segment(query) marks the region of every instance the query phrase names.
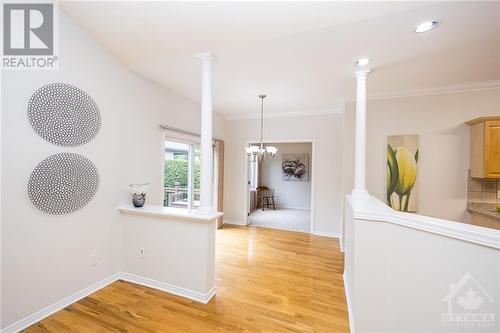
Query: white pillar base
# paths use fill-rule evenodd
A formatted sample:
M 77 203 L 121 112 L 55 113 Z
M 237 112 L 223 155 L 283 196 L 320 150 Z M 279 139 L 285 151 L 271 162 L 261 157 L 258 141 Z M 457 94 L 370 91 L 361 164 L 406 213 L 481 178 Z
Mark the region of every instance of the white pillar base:
M 363 201 L 367 201 L 370 197 L 370 195 L 367 190 L 355 189 L 354 189 L 351 194 L 353 200 L 359 202 Z

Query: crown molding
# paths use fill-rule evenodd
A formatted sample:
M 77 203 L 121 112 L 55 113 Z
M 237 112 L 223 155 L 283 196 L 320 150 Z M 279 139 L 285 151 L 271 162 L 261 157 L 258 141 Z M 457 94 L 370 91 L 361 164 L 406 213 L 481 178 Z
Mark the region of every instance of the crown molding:
M 439 95 L 479 91 L 500 89 L 500 80 L 491 80 L 487 81 L 479 81 L 460 84 L 429 88 L 425 89 L 383 93 L 374 93 L 366 95 L 368 100 L 376 100 L 391 99 L 422 96 Z M 344 101 L 348 102 L 355 102 L 355 97 L 351 96 Z
M 500 80 L 491 80 L 487 81 L 478 81 L 461 84 L 444 86 L 418 90 L 412 90 L 395 92 L 368 94 L 367 97 L 368 100 L 377 100 L 392 99 L 412 97 L 438 95 L 479 91 L 493 90 L 500 89 Z M 302 117 L 337 114 L 344 114 L 344 107 L 336 107 L 338 108 L 318 109 L 306 111 L 282 112 L 273 112 L 264 114 L 264 119 L 279 118 Z M 253 113 L 229 114 L 218 113 L 227 120 L 240 120 L 259 119 L 259 112 Z M 355 102 L 355 97 L 352 96 L 342 101 L 342 104 L 350 102 Z
M 337 114 L 344 114 L 344 108 L 330 108 L 328 109 L 318 109 L 306 111 L 282 112 L 278 112 L 264 113 L 264 119 L 279 118 L 301 117 L 312 116 L 328 115 Z M 226 120 L 241 120 L 256 119 L 260 119 L 260 114 L 257 112 L 253 113 L 229 114 L 224 115 Z

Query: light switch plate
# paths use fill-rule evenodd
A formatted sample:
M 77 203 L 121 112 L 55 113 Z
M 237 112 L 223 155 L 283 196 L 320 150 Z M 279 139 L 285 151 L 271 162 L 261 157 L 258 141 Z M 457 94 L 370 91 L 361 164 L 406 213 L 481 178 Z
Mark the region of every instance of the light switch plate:
M 97 265 L 97 258 L 96 254 L 91 254 L 91 261 L 90 266 L 94 266 Z

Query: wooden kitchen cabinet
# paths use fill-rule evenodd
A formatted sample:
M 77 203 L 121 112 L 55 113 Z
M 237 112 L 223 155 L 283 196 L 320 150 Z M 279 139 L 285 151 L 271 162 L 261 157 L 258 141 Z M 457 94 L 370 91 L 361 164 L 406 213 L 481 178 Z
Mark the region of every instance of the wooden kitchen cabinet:
M 475 178 L 493 178 L 500 179 L 500 116 L 494 116 L 490 117 L 483 117 L 474 119 L 465 123 L 470 126 L 470 177 Z

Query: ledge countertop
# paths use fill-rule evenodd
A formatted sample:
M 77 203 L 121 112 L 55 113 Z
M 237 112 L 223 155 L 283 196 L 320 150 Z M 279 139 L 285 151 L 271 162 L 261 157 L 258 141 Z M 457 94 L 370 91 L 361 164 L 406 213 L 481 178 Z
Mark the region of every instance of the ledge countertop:
M 495 206 L 496 208 L 496 204 L 480 203 L 472 202 L 468 202 L 467 207 L 467 209 L 469 212 L 481 214 L 494 218 L 498 219 L 500 223 L 500 213 L 496 211 Z
M 160 218 L 186 220 L 205 222 L 209 222 L 213 221 L 217 218 L 223 216 L 223 212 L 201 212 L 197 210 L 193 210 L 181 208 L 166 207 L 153 205 L 146 205 L 140 208 L 133 207 L 132 205 L 124 205 L 117 208 L 122 213 L 140 215 L 162 217 Z

